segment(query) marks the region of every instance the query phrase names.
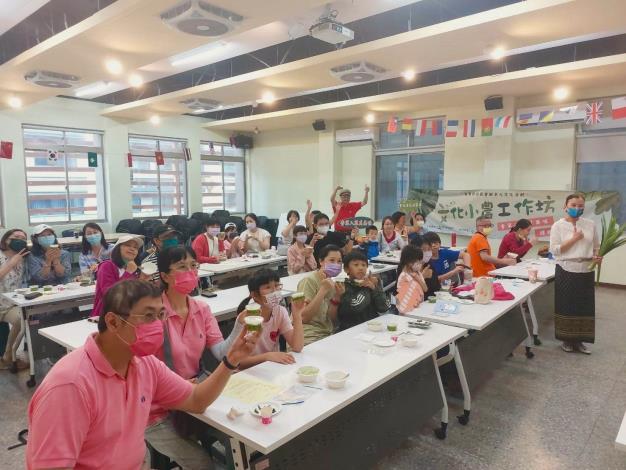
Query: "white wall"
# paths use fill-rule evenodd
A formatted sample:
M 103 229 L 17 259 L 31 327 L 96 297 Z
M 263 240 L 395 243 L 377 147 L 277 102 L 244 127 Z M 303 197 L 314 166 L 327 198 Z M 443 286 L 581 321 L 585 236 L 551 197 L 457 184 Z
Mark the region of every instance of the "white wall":
M 26 195 L 26 180 L 23 151 L 22 124 L 29 124 L 104 131 L 104 165 L 107 211 L 107 222 L 101 224 L 106 231 L 113 230 L 119 221 L 132 216 L 130 195 L 130 170 L 127 165 L 128 134 L 137 134 L 188 139 L 188 144 L 192 153 L 192 159 L 187 168 L 189 213 L 201 210 L 200 166 L 199 151 L 200 140 L 228 141 L 228 136 L 206 131 L 200 127 L 201 119 L 185 116 L 162 119 L 161 125 L 155 126 L 147 122 L 125 124 L 100 116 L 100 110 L 107 106 L 89 102 L 69 99 L 54 98 L 17 111 L 9 110 L 0 112 L 0 139 L 13 142 L 13 160 L 0 159 L 0 180 L 2 188 L 3 227 L 28 227 Z M 65 228 L 72 226 L 57 225 L 59 232 Z

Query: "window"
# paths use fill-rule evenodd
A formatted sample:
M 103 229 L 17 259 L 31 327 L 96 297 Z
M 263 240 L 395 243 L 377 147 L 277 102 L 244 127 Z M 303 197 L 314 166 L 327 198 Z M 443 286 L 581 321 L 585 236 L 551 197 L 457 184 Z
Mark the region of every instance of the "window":
M 425 136 L 416 136 L 414 131 L 406 132 L 388 133 L 386 124 L 382 124 L 380 130 L 380 144 L 376 154 L 376 216 L 378 220 L 399 210 L 400 201 L 407 198 L 411 189 L 443 189 L 444 153 L 444 136 L 432 135 L 430 125 Z
M 244 151 L 228 144 L 201 142 L 201 173 L 202 195 L 202 208 L 204 212 L 212 212 L 218 209 L 227 210 L 232 213 L 245 213 L 245 168 Z
M 607 195 L 606 200 L 607 204 L 611 204 L 613 213 L 617 218 L 619 223 L 626 222 L 626 154 L 626 128 L 619 128 L 620 121 L 611 121 L 608 115 L 601 126 L 579 126 L 579 132 L 577 136 L 577 150 L 576 155 L 577 165 L 576 186 L 578 191 L 586 192 L 597 191 L 616 191 L 620 194 L 621 200 L 612 196 Z
M 24 126 L 23 131 L 29 220 L 29 224 L 82 222 L 91 221 L 103 221 L 106 217 L 106 210 L 104 193 L 102 133 L 97 131 L 89 131 L 28 126 Z M 88 153 L 96 153 L 97 167 L 90 167 Z
M 131 175 L 132 215 L 137 218 L 166 217 L 173 215 L 186 215 L 187 209 L 186 159 L 183 152 L 187 141 L 180 140 L 135 136 L 129 136 L 129 147 L 133 160 Z M 162 151 L 164 159 L 164 165 L 157 165 L 155 152 Z

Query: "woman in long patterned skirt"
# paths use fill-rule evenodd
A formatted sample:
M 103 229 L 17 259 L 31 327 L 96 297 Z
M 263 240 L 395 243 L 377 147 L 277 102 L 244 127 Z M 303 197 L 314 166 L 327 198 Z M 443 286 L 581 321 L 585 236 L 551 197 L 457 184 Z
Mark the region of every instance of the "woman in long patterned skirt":
M 569 353 L 575 349 L 586 354 L 592 353 L 584 343 L 595 343 L 595 306 L 594 273 L 588 268 L 593 261 L 600 263 L 602 259 L 598 254 L 600 243 L 593 220 L 581 217 L 584 211 L 585 201 L 583 194 L 572 194 L 567 197 L 565 203 L 565 217 L 557 221 L 551 228 L 550 241 L 550 250 L 556 258 L 557 262 L 555 278 L 555 327 L 556 339 L 562 341 L 561 349 Z

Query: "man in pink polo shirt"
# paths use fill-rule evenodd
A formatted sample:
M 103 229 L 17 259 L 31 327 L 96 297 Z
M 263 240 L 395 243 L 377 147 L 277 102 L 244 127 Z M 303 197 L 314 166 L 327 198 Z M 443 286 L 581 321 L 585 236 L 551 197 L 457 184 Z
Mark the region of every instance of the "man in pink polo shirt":
M 355 217 L 359 210 L 368 203 L 369 194 L 370 188 L 366 184 L 365 189 L 365 194 L 362 202 L 350 202 L 351 198 L 351 190 L 337 186 L 332 194 L 330 199 L 334 214 L 333 220 L 335 231 L 346 233 L 351 232 L 351 228 L 345 228 L 340 225 L 340 221 Z M 340 201 L 337 203 L 336 196 L 339 191 Z
M 255 346 L 256 336 L 241 334 L 211 376 L 200 384 L 194 385 L 169 370 L 165 364 L 152 355 L 163 343 L 163 328 L 161 320 L 165 314 L 159 289 L 144 281 L 129 280 L 118 283 L 107 292 L 98 326 L 99 332 L 88 338 L 84 346 L 72 352 L 60 360 L 48 374 L 34 394 L 29 406 L 29 436 L 26 457 L 27 469 L 103 468 L 112 469 L 141 469 L 147 464 L 144 433 L 152 405 L 201 414 L 219 395 L 242 358 L 247 357 Z

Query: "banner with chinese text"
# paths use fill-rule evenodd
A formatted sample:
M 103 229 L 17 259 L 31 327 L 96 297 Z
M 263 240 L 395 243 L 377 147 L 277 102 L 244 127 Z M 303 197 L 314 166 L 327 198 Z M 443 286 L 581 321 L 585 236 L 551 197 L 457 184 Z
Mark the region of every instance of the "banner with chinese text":
M 492 238 L 501 237 L 509 231 L 519 219 L 524 218 L 530 220 L 533 226 L 532 235 L 542 240 L 548 240 L 551 226 L 556 221 L 564 216 L 564 200 L 572 191 L 477 190 L 459 191 L 429 190 L 414 189 L 409 191 L 409 198 L 400 202 L 400 210 L 408 214 L 414 211 L 422 213 L 426 216 L 426 225 L 428 230 L 443 233 L 454 233 L 471 236 L 475 231 L 475 219 L 482 215 L 492 218 L 494 226 Z M 584 217 L 594 220 L 597 227 L 601 227 L 601 218 L 605 216 L 610 217 L 613 210 L 617 209 L 621 203 L 620 193 L 615 191 L 595 192 L 585 193 L 586 201 Z

